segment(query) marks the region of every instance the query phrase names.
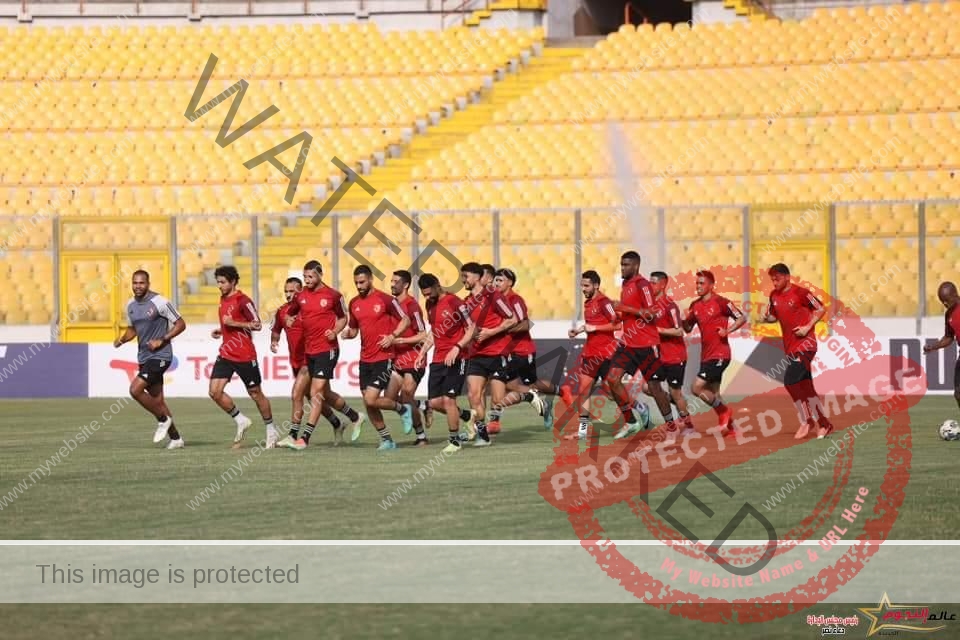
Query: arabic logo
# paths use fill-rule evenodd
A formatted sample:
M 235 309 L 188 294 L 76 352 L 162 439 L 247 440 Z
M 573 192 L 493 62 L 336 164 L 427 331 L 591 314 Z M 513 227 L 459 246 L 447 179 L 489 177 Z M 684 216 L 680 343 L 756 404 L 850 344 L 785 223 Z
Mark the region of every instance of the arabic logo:
M 870 620 L 871 626 L 867 633 L 868 638 L 885 629 L 922 633 L 928 633 L 944 629 L 945 625 L 934 627 L 925 626 L 928 621 L 953 620 L 957 617 L 953 613 L 947 618 L 947 612 L 943 611 L 938 615 L 929 613 L 929 608 L 912 605 L 895 605 L 891 603 L 887 593 L 884 593 L 876 608 L 860 608 L 856 610 Z

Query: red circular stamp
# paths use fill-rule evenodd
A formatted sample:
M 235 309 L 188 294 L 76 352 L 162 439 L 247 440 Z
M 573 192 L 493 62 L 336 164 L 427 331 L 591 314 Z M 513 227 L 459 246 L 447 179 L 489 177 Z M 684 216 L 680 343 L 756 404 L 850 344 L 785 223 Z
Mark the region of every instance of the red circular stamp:
M 603 571 L 639 599 L 677 615 L 709 622 L 762 622 L 788 615 L 827 598 L 859 573 L 889 534 L 902 505 L 911 463 L 910 407 L 919 401 L 926 386 L 921 365 L 888 355 L 864 322 L 842 303 L 808 282 L 796 282 L 816 295 L 826 307 L 823 323 L 832 331 L 817 333 L 820 363 L 814 367 L 816 390 L 835 429 L 819 447 L 811 446 L 810 474 L 832 464 L 832 481 L 809 513 L 782 534 L 748 501 L 711 543 L 704 543 L 669 511 L 683 497 L 711 518 L 713 513 L 691 492 L 690 484 L 698 477 L 711 482 L 731 499 L 737 493 L 716 476 L 716 472 L 773 455 L 790 447 L 807 445 L 811 439 L 795 439 L 798 409 L 773 374 L 782 364 L 770 361 L 770 339 L 761 342 L 748 324 L 741 335 L 755 343 L 744 348 L 752 356 L 764 347 L 770 370 L 764 375 L 751 368 L 738 390 L 746 397 L 732 404 L 736 437 L 724 437 L 712 411 L 692 416 L 698 432 L 670 442 L 663 426 L 600 446 L 593 444 L 581 454 L 578 441 L 562 438 L 578 430 L 580 407 L 558 403 L 554 434 L 556 442 L 554 461 L 541 476 L 538 490 L 547 501 L 567 514 L 575 533 Z M 626 503 L 655 538 L 663 542 L 656 562 L 645 567 L 630 559 L 612 542 L 598 515 L 603 508 Z M 847 493 L 857 436 L 878 421 L 884 424 L 886 445 L 885 472 L 879 487 L 860 486 Z M 734 300 L 751 295 L 744 309 L 750 316 L 751 307 L 770 287 L 767 274 L 743 267 L 713 267 L 717 293 Z M 725 545 L 743 521 L 752 516 L 767 531 L 767 543 Z M 680 301 L 695 297 L 695 273 L 671 276 L 673 298 Z M 656 510 L 647 502 L 654 492 L 673 489 Z M 836 545 L 841 539 L 850 542 L 856 540 L 841 553 Z M 624 423 L 621 415 L 612 426 L 614 432 Z M 783 479 L 760 479 L 775 486 Z M 822 444 L 830 445 L 825 457 Z

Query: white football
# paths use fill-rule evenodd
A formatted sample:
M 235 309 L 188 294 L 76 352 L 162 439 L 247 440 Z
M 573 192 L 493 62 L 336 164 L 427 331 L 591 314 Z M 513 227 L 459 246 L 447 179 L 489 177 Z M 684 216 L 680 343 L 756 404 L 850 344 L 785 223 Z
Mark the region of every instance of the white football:
M 940 425 L 938 433 L 940 438 L 945 441 L 960 440 L 960 424 L 955 420 L 946 420 Z

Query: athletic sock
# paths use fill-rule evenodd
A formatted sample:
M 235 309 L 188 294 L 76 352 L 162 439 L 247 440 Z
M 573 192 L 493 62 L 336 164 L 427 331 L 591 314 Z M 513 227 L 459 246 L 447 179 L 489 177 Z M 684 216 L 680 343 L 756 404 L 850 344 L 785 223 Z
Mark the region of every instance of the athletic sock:
M 342 426 L 340 419 L 336 415 L 331 413 L 330 417 L 326 419 L 331 425 L 334 430 L 339 430 Z
M 502 409 L 491 409 L 489 413 L 488 419 L 488 423 L 491 422 L 499 422 L 501 418 L 502 414 Z
M 426 439 L 426 436 L 424 428 L 421 424 L 414 424 L 414 429 L 418 440 L 422 440 Z
M 486 424 L 480 420 L 476 420 L 475 423 L 475 427 L 478 435 L 481 439 L 485 441 L 489 441 L 489 436 Z
M 420 399 L 415 401 L 417 408 L 424 412 L 429 410 L 429 401 Z
M 171 440 L 180 440 L 180 435 L 178 431 L 174 425 L 171 425 L 168 431 L 168 435 Z
M 620 410 L 625 422 L 628 423 L 635 423 L 636 421 L 633 411 L 632 403 L 628 403 L 628 404 L 621 406 Z
M 263 420 L 265 425 L 268 430 L 274 427 L 272 416 L 267 416 L 269 417 L 264 417 Z
M 310 438 L 315 428 L 315 425 L 308 423 L 303 430 L 301 437 L 304 441 L 304 442 L 309 443 Z
M 347 404 L 342 412 L 351 422 L 356 422 L 359 418 L 359 413 Z
M 465 422 L 469 420 L 471 415 L 470 411 L 465 409 L 461 409 L 460 408 L 459 413 L 460 420 Z
M 289 436 L 294 439 L 297 439 L 301 426 L 299 423 L 292 424 L 289 432 Z
M 162 423 L 162 422 L 166 421 L 167 417 L 165 414 L 156 414 L 155 417 L 158 423 Z
M 398 414 L 399 415 L 404 415 L 408 410 L 407 406 L 399 402 L 397 402 L 397 407 L 395 410 Z
M 535 394 L 532 392 L 524 392 L 526 393 L 521 394 L 521 400 L 528 403 L 533 401 Z
M 454 445 L 460 448 L 459 432 L 449 432 L 449 438 L 448 436 L 449 443 Z
M 389 427 L 385 426 L 382 428 L 378 428 L 377 431 L 382 441 L 386 442 L 392 440 L 389 429 Z
M 240 415 L 240 410 L 235 406 L 230 410 L 228 411 L 228 415 L 229 414 L 231 418 L 238 418 L 236 417 Z

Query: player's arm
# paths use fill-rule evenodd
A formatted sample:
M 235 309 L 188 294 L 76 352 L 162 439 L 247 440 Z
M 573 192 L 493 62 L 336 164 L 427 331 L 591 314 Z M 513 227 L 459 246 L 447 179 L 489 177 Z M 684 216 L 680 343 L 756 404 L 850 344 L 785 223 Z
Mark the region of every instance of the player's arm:
M 125 330 L 114 342 L 114 347 L 118 348 L 122 345 L 133 340 L 136 336 L 136 331 L 132 326 L 128 326 Z
M 259 331 L 263 326 L 252 300 L 246 299 L 241 309 L 241 313 L 246 321 L 241 321 L 235 320 L 231 317 L 226 317 L 223 322 L 225 326 L 250 331 Z
M 406 330 L 410 327 L 411 323 L 410 317 L 406 313 L 396 299 L 392 298 L 388 308 L 388 314 L 399 320 L 392 333 L 384 336 L 380 339 L 379 346 L 383 349 L 390 348 Z
M 795 330 L 795 334 L 799 337 L 805 337 L 824 316 L 826 312 L 826 307 L 811 293 L 807 291 L 805 303 L 812 313 L 810 321 L 805 325 L 799 327 Z
M 636 302 L 628 305 L 623 302 L 616 302 L 613 309 L 622 316 L 626 315 L 638 317 L 649 323 L 653 322 L 656 316 L 655 302 L 652 291 L 649 286 L 644 286 L 637 291 Z
M 779 320 L 776 316 L 776 312 L 771 298 L 768 303 L 766 307 L 762 312 L 759 319 L 759 323 L 768 324 L 775 323 Z
M 394 340 L 394 344 L 403 345 L 413 345 L 420 344 L 431 338 L 432 345 L 432 333 L 426 327 L 419 309 L 410 316 L 411 325 L 418 332 L 414 335 L 405 338 L 399 337 Z
M 671 327 L 658 327 L 658 332 L 661 336 L 676 337 L 682 338 L 684 335 L 684 329 L 680 316 L 678 307 L 674 304 L 669 307 L 668 311 L 668 315 L 671 321 L 672 325 Z
M 691 304 L 681 322 L 681 327 L 684 332 L 688 333 L 692 332 L 694 328 L 697 324 L 696 316 L 693 312 L 693 305 Z
M 477 327 L 467 309 L 461 306 L 459 315 L 460 321 L 464 328 L 464 335 L 451 350 L 448 354 L 445 363 L 448 366 L 460 359 L 461 355 L 477 334 Z M 454 353 L 453 349 L 457 350 Z
M 731 301 L 727 301 L 726 314 L 729 318 L 735 319 L 732 325 L 720 331 L 720 336 L 723 337 L 730 335 L 738 330 L 746 324 L 747 318 L 745 314 Z
M 277 353 L 281 334 L 285 327 L 284 323 L 281 319 L 281 309 L 278 309 L 274 317 L 274 320 L 271 325 L 271 342 L 270 349 L 272 353 Z
M 341 294 L 338 302 L 334 304 L 334 312 L 337 316 L 335 323 L 334 328 L 325 332 L 325 337 L 329 340 L 334 340 L 338 334 L 340 334 L 348 324 L 348 310 L 344 299 Z M 354 322 L 355 328 L 359 327 Z M 355 337 L 356 333 L 353 334 Z
M 603 324 L 595 325 L 587 323 L 583 325 L 582 330 L 577 332 L 586 334 L 597 333 L 614 333 L 620 329 L 622 325 L 619 317 L 616 312 L 613 304 L 609 302 L 603 305 L 602 310 L 608 321 Z
M 423 368 L 426 364 L 427 355 L 434 345 L 434 337 L 432 331 L 428 331 L 425 338 L 418 346 L 418 355 L 415 364 L 415 368 Z
M 148 343 L 148 348 L 153 351 L 156 351 L 170 343 L 173 339 L 184 332 L 186 328 L 186 324 L 184 320 L 170 302 L 164 298 L 157 296 L 153 299 L 158 314 L 168 321 L 168 331 L 159 339 L 153 340 Z
M 945 321 L 945 329 L 944 336 L 936 342 L 932 344 L 924 345 L 922 351 L 927 353 L 945 348 L 951 345 L 955 342 L 956 338 L 954 331 L 948 321 Z
M 477 341 L 482 342 L 508 330 L 515 325 L 518 321 L 517 317 L 503 298 L 498 294 L 494 294 L 490 309 L 501 318 L 501 322 L 498 326 L 491 328 L 485 328 L 480 330 L 477 335 Z
M 527 313 L 525 302 L 522 298 L 518 298 L 515 303 L 512 310 L 516 313 L 517 322 L 506 331 L 509 333 L 516 333 L 529 332 L 532 328 L 532 324 Z
M 353 314 L 348 314 L 347 328 L 340 333 L 341 337 L 345 339 L 352 339 L 358 336 L 359 330 L 359 324 L 356 318 Z

